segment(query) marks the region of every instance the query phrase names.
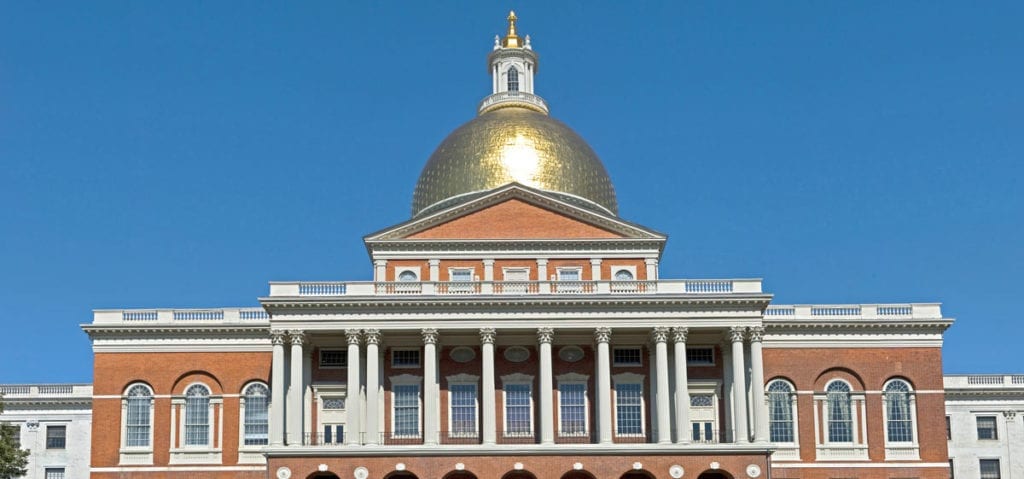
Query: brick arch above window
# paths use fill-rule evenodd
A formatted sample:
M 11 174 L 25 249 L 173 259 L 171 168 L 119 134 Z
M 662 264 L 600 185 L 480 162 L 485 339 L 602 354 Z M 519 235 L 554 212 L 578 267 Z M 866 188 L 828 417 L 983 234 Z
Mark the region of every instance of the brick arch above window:
M 225 394 L 221 382 L 213 375 L 204 371 L 190 371 L 183 374 L 176 379 L 171 392 L 172 395 L 184 395 L 188 387 L 196 383 L 203 383 L 209 390 L 211 395 L 219 396 Z
M 862 392 L 866 389 L 865 384 L 860 375 L 854 371 L 847 368 L 837 368 L 828 369 L 819 374 L 814 383 L 814 391 L 825 391 L 828 384 L 837 379 L 840 379 L 850 385 L 851 391 Z

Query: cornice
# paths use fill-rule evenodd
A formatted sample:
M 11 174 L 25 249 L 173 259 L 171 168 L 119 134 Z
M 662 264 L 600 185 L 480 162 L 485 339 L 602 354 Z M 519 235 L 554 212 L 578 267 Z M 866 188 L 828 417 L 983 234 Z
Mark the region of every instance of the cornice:
M 134 334 L 144 334 L 147 338 L 162 337 L 179 337 L 184 335 L 206 337 L 234 337 L 238 336 L 268 338 L 270 326 L 268 322 L 260 325 L 214 324 L 206 325 L 184 324 L 108 324 L 99 325 L 91 324 L 84 324 L 80 325 L 83 330 L 92 339 L 114 336 L 122 336 Z
M 423 252 L 435 251 L 452 252 L 521 252 L 525 255 L 552 251 L 556 252 L 569 251 L 592 251 L 596 250 L 617 252 L 621 251 L 636 252 L 639 256 L 646 252 L 662 253 L 666 239 L 660 238 L 610 238 L 608 239 L 440 239 L 394 239 L 366 240 L 366 244 L 376 252 L 393 252 L 400 251 Z
M 844 319 L 825 319 L 803 320 L 786 319 L 782 320 L 765 318 L 764 325 L 767 334 L 777 333 L 822 330 L 851 330 L 874 329 L 893 329 L 926 331 L 937 330 L 941 332 L 947 330 L 953 323 L 952 319 L 860 319 L 856 320 Z

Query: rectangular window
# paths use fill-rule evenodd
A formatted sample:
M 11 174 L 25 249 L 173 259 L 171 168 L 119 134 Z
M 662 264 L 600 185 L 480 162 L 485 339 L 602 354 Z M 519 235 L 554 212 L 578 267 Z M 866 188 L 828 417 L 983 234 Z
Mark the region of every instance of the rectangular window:
M 979 459 L 980 475 L 980 479 L 1000 479 L 1001 475 L 1000 462 L 998 459 Z
M 396 368 L 416 368 L 420 366 L 420 349 L 392 349 L 392 366 Z
M 559 281 L 581 281 L 581 269 L 573 268 L 559 268 L 557 271 L 558 276 L 557 277 Z
M 64 449 L 66 446 L 66 426 L 62 425 L 48 425 L 46 428 L 46 449 Z
M 477 432 L 477 388 L 476 384 L 450 384 L 449 391 L 451 403 L 451 432 L 453 436 L 475 436 Z
M 714 436 L 713 422 L 694 422 L 691 424 L 692 432 L 692 440 L 696 442 L 712 443 L 717 441 Z
M 319 358 L 319 367 L 324 368 L 340 368 L 347 367 L 347 352 L 344 350 L 320 350 Z
M 532 416 L 531 393 L 532 386 L 529 384 L 506 384 L 504 387 L 505 405 L 505 436 L 528 436 L 532 434 Z
M 65 468 L 45 468 L 45 479 L 65 479 Z
M 978 440 L 993 440 L 998 439 L 996 416 L 978 416 L 976 419 Z
M 420 434 L 420 384 L 411 384 L 407 385 L 393 385 L 394 397 L 394 435 L 397 437 L 418 437 Z
M 16 449 L 21 449 L 21 433 L 20 426 L 17 425 L 5 424 L 0 423 L 0 432 L 7 433 L 8 430 L 10 434 L 13 439 L 14 447 Z
M 335 425 L 325 424 L 323 427 L 323 444 L 340 444 L 344 442 L 344 425 Z
M 333 427 L 330 425 L 324 425 L 323 442 L 325 444 L 333 444 L 334 442 L 333 431 Z
M 244 399 L 245 412 L 243 420 L 244 430 L 243 444 L 246 446 L 268 445 L 269 421 L 268 397 L 264 395 L 246 395 Z
M 628 348 L 613 348 L 613 366 L 642 366 L 641 354 L 641 348 L 637 347 L 630 347 Z
M 573 436 L 585 436 L 587 432 L 586 405 L 586 385 L 583 383 L 559 383 L 559 403 L 560 432 L 562 435 Z
M 617 383 L 615 386 L 616 418 L 616 430 L 618 435 L 622 436 L 643 434 L 642 389 L 641 383 Z
M 951 440 L 951 421 L 950 416 L 946 416 L 945 419 L 946 434 L 947 440 Z
M 458 269 L 450 269 L 450 281 L 455 282 L 469 282 L 473 280 L 473 269 L 467 268 L 462 268 Z
M 686 352 L 687 360 L 687 364 L 691 366 L 715 365 L 714 356 L 714 351 L 713 347 L 696 347 L 692 348 L 687 348 Z

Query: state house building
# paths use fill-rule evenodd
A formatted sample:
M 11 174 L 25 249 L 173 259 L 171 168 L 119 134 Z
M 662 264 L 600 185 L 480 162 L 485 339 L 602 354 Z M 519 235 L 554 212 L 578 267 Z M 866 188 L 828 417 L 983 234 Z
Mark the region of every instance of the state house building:
M 374 272 L 373 281 L 273 282 L 258 308 L 98 310 L 85 328 L 95 350 L 91 476 L 392 479 L 887 478 L 945 479 L 949 476 L 942 376 L 942 335 L 951 323 L 934 304 L 775 305 L 759 279 L 666 279 L 658 271 L 667 236 L 619 217 L 613 185 L 597 155 L 578 134 L 548 114 L 548 104 L 534 92 L 539 63 L 528 36 L 519 36 L 513 13 L 505 37 L 497 38 L 488 58 L 493 93 L 480 102 L 477 117 L 453 131 L 428 159 L 415 188 L 410 219 L 364 237 Z

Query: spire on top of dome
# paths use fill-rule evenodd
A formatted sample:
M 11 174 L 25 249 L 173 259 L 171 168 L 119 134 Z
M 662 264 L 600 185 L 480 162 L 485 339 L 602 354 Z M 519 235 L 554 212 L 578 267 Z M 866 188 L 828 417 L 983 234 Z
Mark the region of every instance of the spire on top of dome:
M 519 38 L 516 33 L 516 25 L 517 17 L 514 11 L 510 11 L 507 19 L 509 23 L 507 34 L 503 42 L 503 47 L 508 48 L 520 48 Z

